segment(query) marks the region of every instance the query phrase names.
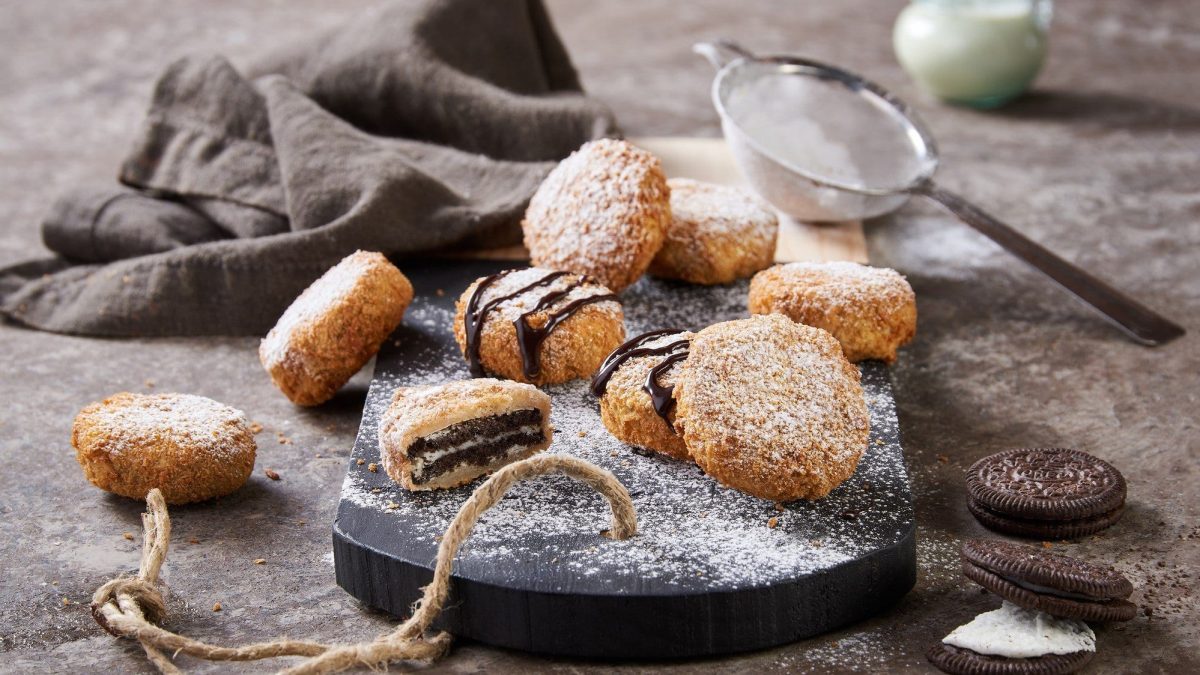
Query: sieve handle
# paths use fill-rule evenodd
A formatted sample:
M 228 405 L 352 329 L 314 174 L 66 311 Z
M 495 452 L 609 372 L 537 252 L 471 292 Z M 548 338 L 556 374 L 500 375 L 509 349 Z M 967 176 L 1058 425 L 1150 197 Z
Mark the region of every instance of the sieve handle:
M 960 219 L 1045 275 L 1062 287 L 1097 310 L 1126 332 L 1136 341 L 1149 346 L 1161 345 L 1185 334 L 1185 330 L 1181 327 L 1062 258 L 955 194 L 928 181 L 912 189 L 912 193 L 924 195 L 934 200 Z
M 694 44 L 692 48 L 693 52 L 705 58 L 716 70 L 720 71 L 728 64 L 739 59 L 744 59 L 748 61 L 753 61 L 757 58 L 750 51 L 729 40 L 722 39 L 709 42 L 702 42 Z

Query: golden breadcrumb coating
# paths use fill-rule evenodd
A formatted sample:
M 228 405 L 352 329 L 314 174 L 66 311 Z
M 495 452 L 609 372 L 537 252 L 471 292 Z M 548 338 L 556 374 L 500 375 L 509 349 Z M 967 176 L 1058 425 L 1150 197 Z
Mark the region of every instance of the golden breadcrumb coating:
M 771 209 L 748 191 L 738 187 L 708 183 L 682 178 L 668 180 L 672 217 L 663 245 L 652 262 L 648 272 L 654 276 L 677 279 L 698 284 L 725 284 L 751 275 L 770 266 L 774 260 L 779 219 Z
M 625 335 L 623 310 L 620 302 L 614 298 L 582 305 L 553 328 L 537 350 L 539 374 L 531 379 L 525 376 L 523 358 L 517 335 L 516 321 L 543 298 L 569 289 L 568 293 L 529 317 L 529 326 L 536 328 L 544 327 L 552 314 L 583 298 L 611 294 L 610 290 L 600 284 L 585 280 L 579 274 L 567 274 L 498 304 L 484 317 L 479 346 L 480 362 L 486 372 L 508 379 L 542 385 L 562 383 L 577 378 L 590 378 L 609 353 L 623 342 Z M 493 300 L 512 293 L 551 274 L 551 270 L 532 267 L 508 272 L 484 289 L 477 301 L 477 307 L 483 307 Z M 464 321 L 467 306 L 482 278 L 472 283 L 456 301 L 456 314 L 453 327 L 455 338 L 464 356 L 468 355 L 467 337 Z
M 292 303 L 260 344 L 259 359 L 275 384 L 294 404 L 314 407 L 328 400 L 377 353 L 383 342 L 399 324 L 413 297 L 413 288 L 408 279 L 380 253 L 359 251 L 345 258 L 313 283 Z
M 691 458 L 681 437 L 654 410 L 651 398 L 644 386 L 651 369 L 663 362 L 667 355 L 649 355 L 629 357 L 613 372 L 600 399 L 600 411 L 602 422 L 612 435 L 623 442 L 659 452 L 678 459 Z M 695 335 L 688 330 L 648 340 L 642 347 L 659 348 L 677 341 L 690 339 Z M 664 388 L 677 385 L 677 372 L 681 366 L 678 362 L 660 375 L 657 380 Z M 676 414 L 672 411 L 668 416 L 672 421 Z
M 530 252 L 532 265 L 588 275 L 615 292 L 620 292 L 640 278 L 661 246 L 670 220 L 669 188 L 657 157 L 622 140 L 604 139 L 587 143 L 552 170 L 531 199 L 522 224 L 525 244 Z
M 868 441 L 869 419 L 858 370 L 845 359 L 836 340 L 824 330 L 801 325 L 777 314 L 715 324 L 698 332 L 692 341 L 689 358 L 681 364 L 675 395 L 677 401 L 676 424 L 693 459 L 705 472 L 724 484 L 758 497 L 778 501 L 822 498 L 853 473 Z
M 904 277 L 892 269 L 871 267 L 851 262 L 804 263 L 778 265 L 755 275 L 750 285 L 749 308 L 752 314 L 778 313 L 804 324 L 828 330 L 840 343 L 847 358 L 853 362 L 870 359 L 893 363 L 897 357 L 897 349 L 910 341 L 915 335 L 917 315 L 915 293 Z
M 542 451 L 550 445 L 553 432 L 550 422 L 551 398 L 532 385 L 488 378 L 476 378 L 434 386 L 402 387 L 396 391 L 388 408 L 381 418 L 379 430 L 379 447 L 383 464 L 388 476 L 408 490 L 425 490 L 451 488 L 466 484 L 475 478 Z M 522 410 L 540 411 L 543 442 L 531 445 L 486 466 L 467 464 L 419 485 L 412 483 L 413 465 L 407 451 L 414 441 L 462 422 Z
M 240 411 L 204 397 L 178 394 L 152 394 L 119 393 L 86 407 L 75 417 L 72 432 L 72 446 L 87 479 L 101 489 L 130 498 L 143 499 L 152 488 L 159 488 L 168 504 L 182 504 L 210 499 L 231 493 L 243 485 L 252 472 L 256 454 L 256 444 L 244 414 Z

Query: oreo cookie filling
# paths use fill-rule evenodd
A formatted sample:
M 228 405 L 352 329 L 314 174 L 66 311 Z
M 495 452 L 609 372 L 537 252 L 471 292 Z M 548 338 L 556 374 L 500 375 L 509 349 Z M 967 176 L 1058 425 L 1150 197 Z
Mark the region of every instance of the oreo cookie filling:
M 417 439 L 410 444 L 405 453 L 412 465 L 412 481 L 416 484 L 423 484 L 465 465 L 485 467 L 547 440 L 543 431 L 541 410 L 523 409 L 507 413 L 477 418 L 458 423 Z

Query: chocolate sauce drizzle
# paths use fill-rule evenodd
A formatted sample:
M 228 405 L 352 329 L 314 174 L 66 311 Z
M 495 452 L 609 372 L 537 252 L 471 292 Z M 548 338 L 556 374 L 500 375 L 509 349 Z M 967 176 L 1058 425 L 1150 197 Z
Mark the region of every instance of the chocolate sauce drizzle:
M 539 327 L 530 326 L 529 319 L 535 314 L 546 311 L 573 291 L 588 282 L 587 276 L 581 276 L 560 290 L 547 293 L 541 297 L 532 309 L 524 313 L 514 321 L 525 377 L 532 380 L 540 374 L 540 350 L 543 343 L 556 327 L 585 305 L 608 300 L 616 300 L 617 296 L 612 293 L 597 294 L 574 300 L 553 312 L 549 312 L 545 323 Z M 464 326 L 467 356 L 471 374 L 476 378 L 486 375 L 480 360 L 480 346 L 482 331 L 488 314 L 502 303 L 516 298 L 539 287 L 545 286 L 570 273 L 559 271 L 552 271 L 512 293 L 495 298 L 480 307 L 478 305 L 484 291 L 494 283 L 515 270 L 507 270 L 484 278 L 478 283 L 469 300 L 464 315 Z
M 618 368 L 626 361 L 632 358 L 653 355 L 667 355 L 665 359 L 650 370 L 643 388 L 650 396 L 655 412 L 672 428 L 669 416 L 675 405 L 673 394 L 674 386 L 663 386 L 657 379 L 675 364 L 686 359 L 689 355 L 690 340 L 686 339 L 677 340 L 657 347 L 646 347 L 640 346 L 657 338 L 668 335 L 682 333 L 681 329 L 661 329 L 642 334 L 627 341 L 611 353 L 606 359 L 592 381 L 591 390 L 594 396 L 601 397 L 605 392 L 609 381 Z

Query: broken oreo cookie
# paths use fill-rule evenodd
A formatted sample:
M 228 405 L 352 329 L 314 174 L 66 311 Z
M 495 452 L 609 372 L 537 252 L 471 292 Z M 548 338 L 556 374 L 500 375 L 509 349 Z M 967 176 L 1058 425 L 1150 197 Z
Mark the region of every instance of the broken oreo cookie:
M 1085 452 L 1063 448 L 1035 448 L 1005 451 L 986 457 L 974 463 L 967 471 L 968 507 L 979 522 L 989 529 L 1019 536 L 1048 539 L 1069 539 L 1093 534 L 1114 524 L 1123 512 L 1127 489 L 1124 477 L 1110 464 Z
M 1133 590 L 1131 582 L 1116 570 L 1038 548 L 996 540 L 973 539 L 965 541 L 962 547 L 963 571 L 965 576 L 1009 602 L 1058 617 L 1096 622 L 1124 621 L 1135 618 L 1137 607 L 1127 600 Z
M 1038 657 L 1017 659 L 983 654 L 938 642 L 927 654 L 928 660 L 936 667 L 944 672 L 956 675 L 1065 675 L 1076 672 L 1081 669 L 1092 659 L 1094 652 L 1085 651 L 1068 654 L 1050 654 Z
M 1086 623 L 1077 620 L 1057 618 L 1036 610 L 1023 608 L 1005 601 L 1000 608 L 978 615 L 972 621 L 953 630 L 926 654 L 930 662 L 945 672 L 962 675 L 1056 675 L 1075 672 L 1088 663 L 1094 655 L 1096 646 L 1094 632 Z

